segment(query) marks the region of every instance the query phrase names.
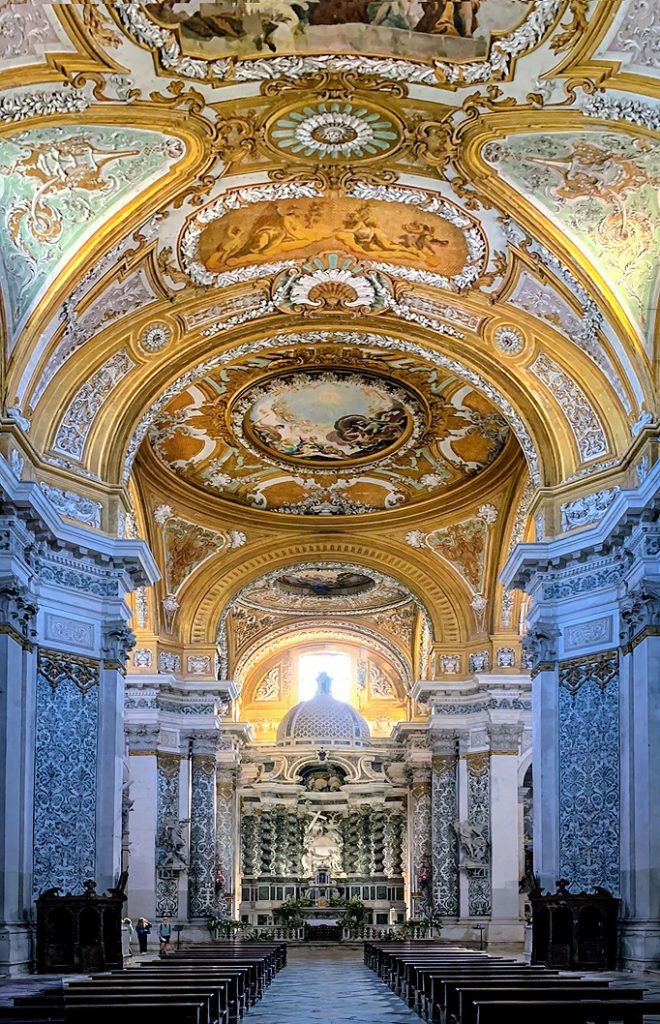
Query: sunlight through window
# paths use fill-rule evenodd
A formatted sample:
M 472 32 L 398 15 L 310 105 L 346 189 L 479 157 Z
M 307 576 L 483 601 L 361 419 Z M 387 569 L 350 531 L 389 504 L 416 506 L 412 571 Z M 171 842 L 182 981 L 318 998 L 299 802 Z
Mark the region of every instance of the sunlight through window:
M 350 678 L 351 660 L 349 655 L 338 653 L 304 653 L 299 656 L 299 685 L 298 700 L 308 700 L 316 695 L 316 678 L 322 672 L 326 672 L 332 679 L 332 696 L 341 701 L 349 701 L 350 693 Z

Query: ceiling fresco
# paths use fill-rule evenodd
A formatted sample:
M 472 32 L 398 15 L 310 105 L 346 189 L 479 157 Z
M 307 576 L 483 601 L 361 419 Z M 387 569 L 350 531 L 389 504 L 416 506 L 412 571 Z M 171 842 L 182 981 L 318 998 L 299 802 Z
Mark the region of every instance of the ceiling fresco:
M 338 52 L 349 51 L 398 54 L 420 59 L 438 57 L 461 60 L 486 56 L 491 33 L 504 33 L 516 27 L 528 17 L 532 6 L 531 0 L 470 0 L 460 3 L 425 3 L 419 0 L 308 0 L 302 4 L 277 0 L 242 0 L 200 4 L 167 2 L 145 4 L 145 13 L 158 24 L 171 27 L 177 34 L 184 54 L 212 59 L 230 54 L 243 56 L 262 52 L 293 53 L 328 51 Z
M 262 353 L 258 359 L 225 363 L 220 371 L 197 380 L 168 403 L 151 428 L 148 439 L 157 458 L 178 475 L 238 505 L 297 514 L 358 514 L 422 500 L 476 476 L 497 459 L 509 435 L 504 418 L 473 388 L 415 358 L 389 358 L 365 348 L 342 368 L 349 355 L 321 347 Z M 309 369 L 263 377 L 266 369 L 300 365 L 301 361 L 312 364 Z M 314 358 L 332 364 L 333 370 L 314 364 Z M 244 383 L 257 377 L 257 385 Z
M 374 614 L 411 605 L 411 595 L 403 586 L 390 577 L 374 570 L 367 570 L 363 566 L 338 563 L 324 563 L 297 566 L 285 572 L 274 571 L 248 587 L 241 595 L 241 604 L 255 609 L 302 615 L 318 612 L 325 614 L 343 614 L 347 612 L 359 614 Z
M 222 284 L 224 273 L 242 265 L 272 265 L 295 256 L 309 258 L 338 250 L 346 254 L 376 262 L 383 268 L 413 266 L 426 272 L 458 283 L 472 267 L 482 267 L 484 247 L 474 219 L 447 203 L 427 201 L 425 209 L 417 194 L 403 190 L 378 191 L 384 198 L 361 199 L 336 193 L 326 197 L 320 192 L 316 198 L 277 198 L 285 190 L 274 188 L 268 192 L 273 198 L 267 203 L 263 201 L 263 190 L 245 190 L 239 194 L 232 193 L 214 206 L 204 209 L 187 228 L 182 240 L 183 261 L 194 283 Z
M 111 125 L 88 125 L 71 129 L 56 126 L 25 131 L 0 138 L 0 216 L 6 230 L 4 243 L 0 248 L 5 304 L 11 326 L 16 326 L 62 262 L 131 196 L 162 175 L 185 154 L 185 145 L 177 138 L 166 138 L 160 133 L 134 128 L 121 128 Z
M 647 0 L 251 0 L 32 4 L 0 2 L 0 321 L 4 338 L 1 464 L 77 529 L 100 532 L 119 544 L 143 537 L 158 563 L 160 581 L 130 598 L 141 659 L 130 671 L 155 671 L 163 653 L 171 671 L 227 683 L 249 663 L 263 737 L 275 735 L 277 700 L 294 700 L 295 684 L 283 653 L 312 628 L 329 643 L 356 643 L 356 701 L 363 701 L 374 735 L 387 736 L 394 720 L 419 718 L 411 680 L 461 681 L 478 664 L 520 674 L 523 599 L 497 582 L 515 543 L 566 533 L 566 508 L 602 508 L 608 497 L 642 483 L 657 458 L 658 145 L 657 19 Z
M 428 3 L 416 0 L 308 0 L 303 5 L 286 0 L 238 0 L 204 4 L 167 2 L 144 5 L 123 1 L 114 5 L 115 17 L 129 37 L 150 47 L 162 70 L 194 78 L 257 80 L 269 74 L 267 59 L 279 61 L 282 73 L 293 71 L 297 76 L 323 68 L 333 56 L 339 65 L 344 54 L 360 54 L 366 72 L 378 71 L 389 79 L 407 79 L 433 85 L 440 81 L 486 81 L 511 69 L 516 58 L 530 50 L 550 31 L 567 4 L 567 0 L 456 0 Z
M 660 256 L 660 237 L 657 230 L 660 153 L 660 143 L 653 139 L 630 136 L 622 132 L 583 131 L 520 134 L 489 144 L 484 151 L 485 158 L 502 176 L 522 192 L 564 229 L 575 243 L 586 251 L 620 299 L 644 338 L 654 326 Z
M 355 373 L 341 373 L 320 369 L 280 376 L 247 390 L 236 403 L 231 413 L 235 431 L 248 444 L 261 448 L 273 461 L 316 466 L 349 466 L 357 462 L 371 462 L 406 447 L 418 440 L 424 425 L 423 411 L 412 393 L 386 380 Z

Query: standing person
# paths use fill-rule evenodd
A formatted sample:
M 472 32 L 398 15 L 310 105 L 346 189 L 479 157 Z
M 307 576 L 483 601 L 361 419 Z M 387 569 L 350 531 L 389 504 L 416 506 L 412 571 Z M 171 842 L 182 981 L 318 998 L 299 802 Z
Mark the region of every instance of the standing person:
M 169 918 L 164 917 L 159 927 L 160 956 L 163 957 L 167 955 L 167 951 L 170 943 L 172 930 Z
M 122 921 L 121 931 L 122 939 L 122 954 L 125 959 L 132 956 L 131 942 L 134 930 L 131 919 L 129 917 L 125 917 Z
M 147 953 L 147 948 L 148 936 L 151 930 L 151 926 L 147 919 L 141 916 L 138 921 L 136 928 L 137 936 L 138 936 L 139 948 L 140 953 Z

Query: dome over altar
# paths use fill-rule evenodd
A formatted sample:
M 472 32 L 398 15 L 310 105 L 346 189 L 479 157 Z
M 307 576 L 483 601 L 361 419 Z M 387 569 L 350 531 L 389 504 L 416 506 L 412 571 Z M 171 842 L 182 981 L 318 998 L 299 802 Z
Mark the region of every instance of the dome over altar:
M 361 746 L 368 742 L 370 735 L 369 727 L 366 721 L 358 711 L 348 703 L 338 700 L 332 696 L 331 689 L 332 679 L 323 671 L 317 678 L 317 693 L 313 698 L 299 702 L 286 713 L 279 725 L 277 732 L 277 743 L 306 744 L 321 741 L 325 744 L 348 746 Z

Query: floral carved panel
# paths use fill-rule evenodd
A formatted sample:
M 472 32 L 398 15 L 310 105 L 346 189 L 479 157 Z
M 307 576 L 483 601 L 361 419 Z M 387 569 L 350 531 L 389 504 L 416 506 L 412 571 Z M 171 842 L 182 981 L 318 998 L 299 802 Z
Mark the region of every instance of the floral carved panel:
M 608 652 L 561 662 L 559 666 L 559 704 L 560 876 L 569 880 L 573 891 L 591 891 L 597 885 L 619 894 L 620 801 L 619 790 L 620 759 L 619 742 L 619 681 L 617 652 Z
M 96 843 L 96 808 L 99 668 L 96 662 L 42 649 L 38 656 L 36 695 L 36 737 L 35 748 L 33 892 L 36 896 L 45 889 L 58 885 L 64 892 L 81 892 L 86 879 L 95 877 Z

